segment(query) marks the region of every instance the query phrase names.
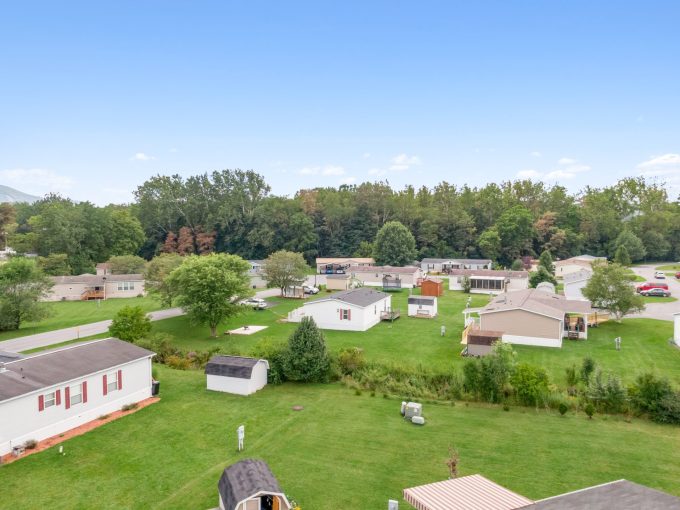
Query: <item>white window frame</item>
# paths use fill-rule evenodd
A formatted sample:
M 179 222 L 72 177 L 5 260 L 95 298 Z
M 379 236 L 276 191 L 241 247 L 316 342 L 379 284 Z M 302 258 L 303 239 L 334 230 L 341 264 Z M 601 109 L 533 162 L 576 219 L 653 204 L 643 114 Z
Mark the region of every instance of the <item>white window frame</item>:
M 118 373 L 119 372 L 116 371 L 109 373 L 107 375 L 107 393 L 118 390 Z
M 117 284 L 117 290 L 120 291 L 127 291 L 134 290 L 135 288 L 134 282 L 123 281 L 119 281 Z
M 350 313 L 349 309 L 341 309 L 342 315 L 342 319 L 340 320 L 350 320 L 349 316 L 350 314 Z
M 47 393 L 43 395 L 43 408 L 46 409 L 50 407 L 56 406 L 56 391 L 52 391 L 54 392 Z
M 69 387 L 69 406 L 71 407 L 75 405 L 83 403 L 83 387 L 82 383 L 80 383 Z

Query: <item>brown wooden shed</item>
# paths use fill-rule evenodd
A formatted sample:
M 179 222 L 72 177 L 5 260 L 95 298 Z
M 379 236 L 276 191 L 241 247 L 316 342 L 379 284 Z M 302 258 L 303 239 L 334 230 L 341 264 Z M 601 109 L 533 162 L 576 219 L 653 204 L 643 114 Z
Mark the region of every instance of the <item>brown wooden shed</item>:
M 443 283 L 441 279 L 427 278 L 422 281 L 421 286 L 421 296 L 428 296 L 439 297 L 443 295 Z

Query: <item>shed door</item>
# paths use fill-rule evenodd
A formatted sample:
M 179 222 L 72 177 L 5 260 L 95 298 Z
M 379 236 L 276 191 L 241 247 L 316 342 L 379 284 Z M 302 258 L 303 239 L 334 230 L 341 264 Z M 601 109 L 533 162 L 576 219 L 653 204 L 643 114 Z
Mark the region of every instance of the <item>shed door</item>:
M 260 498 L 257 498 L 246 501 L 245 510 L 260 510 Z

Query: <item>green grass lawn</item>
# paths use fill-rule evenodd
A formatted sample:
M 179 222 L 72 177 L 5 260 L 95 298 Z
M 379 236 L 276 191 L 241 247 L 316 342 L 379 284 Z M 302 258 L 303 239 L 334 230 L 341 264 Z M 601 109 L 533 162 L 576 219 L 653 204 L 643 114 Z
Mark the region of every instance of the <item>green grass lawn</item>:
M 162 307 L 158 301 L 148 297 L 137 297 L 121 299 L 109 299 L 105 301 L 74 301 L 54 302 L 46 303 L 52 313 L 49 317 L 39 322 L 28 322 L 22 325 L 18 331 L 9 331 L 0 333 L 0 341 L 79 325 L 110 319 L 123 307 L 127 305 L 134 306 L 140 306 L 147 312 L 161 309 Z
M 672 296 L 667 297 L 657 296 L 642 296 L 645 303 L 645 304 L 656 303 L 664 303 L 677 301 L 677 298 L 676 298 Z
M 676 263 L 674 264 L 670 264 L 662 265 L 657 267 L 656 270 L 663 271 L 680 271 L 680 263 Z
M 205 376 L 198 371 L 178 372 L 160 366 L 161 402 L 64 443 L 66 456 L 59 456 L 55 447 L 1 468 L 4 500 L 14 510 L 44 508 L 57 509 L 205 509 L 217 506 L 217 482 L 224 467 L 245 457 L 267 460 L 286 493 L 297 499 L 303 509 L 326 510 L 341 508 L 375 509 L 385 507 L 387 499 L 401 499 L 402 488 L 447 479 L 446 457 L 451 444 L 460 452 L 460 475 L 479 473 L 530 498 L 542 498 L 604 482 L 624 478 L 680 496 L 680 427 L 661 426 L 643 420 L 596 417 L 593 421 L 571 413 L 562 418 L 557 413 L 513 408 L 508 413 L 496 406 L 425 404 L 426 426 L 416 427 L 400 418 L 398 400 L 355 394 L 339 385 L 288 385 L 268 387 L 249 398 L 205 391 Z M 245 453 L 236 452 L 236 427 L 244 423 L 246 428 Z M 293 405 L 305 406 L 302 412 L 291 411 Z

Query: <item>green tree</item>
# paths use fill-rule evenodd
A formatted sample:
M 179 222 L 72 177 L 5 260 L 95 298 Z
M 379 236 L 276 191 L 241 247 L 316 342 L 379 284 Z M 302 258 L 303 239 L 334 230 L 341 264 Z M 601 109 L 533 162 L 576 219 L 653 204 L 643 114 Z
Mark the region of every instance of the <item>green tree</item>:
M 633 263 L 644 259 L 647 253 L 644 245 L 640 239 L 634 233 L 627 229 L 624 229 L 617 237 L 614 243 L 614 249 L 617 250 L 620 246 L 625 246 Z
M 539 265 L 538 269 L 530 273 L 529 280 L 530 287 L 535 288 L 542 282 L 549 282 L 553 284 L 553 285 L 557 285 L 557 282 L 555 278 L 552 274 L 548 272 L 544 266 Z
M 168 307 L 172 305 L 173 297 L 171 286 L 167 283 L 167 278 L 172 271 L 181 265 L 183 259 L 178 253 L 162 253 L 147 263 L 144 273 L 145 279 L 145 290 L 151 295 L 159 299 L 163 305 Z
M 478 245 L 481 255 L 494 261 L 498 260 L 501 254 L 501 239 L 496 228 L 489 228 L 480 235 L 478 239 Z
M 49 291 L 53 284 L 51 280 L 43 273 L 34 260 L 21 257 L 15 257 L 0 266 L 0 331 L 7 330 L 18 330 L 23 322 L 40 320 L 48 315 L 49 309 L 40 301 Z
M 270 255 L 265 261 L 262 270 L 262 275 L 269 285 L 280 289 L 282 297 L 284 295 L 285 289 L 291 286 L 298 286 L 303 284 L 310 269 L 301 254 L 282 250 L 280 250 Z
M 632 261 L 625 244 L 621 244 L 616 250 L 613 261 L 623 266 L 627 266 L 631 265 Z
M 414 236 L 402 223 L 395 221 L 391 221 L 386 223 L 377 233 L 374 243 L 374 257 L 378 265 L 404 266 L 412 263 L 416 256 L 416 245 Z
M 135 217 L 131 213 L 128 209 L 118 207 L 110 211 L 110 226 L 107 237 L 107 243 L 110 255 L 131 255 L 137 253 L 145 241 L 145 235 L 140 221 Z
M 534 231 L 532 214 L 527 208 L 521 205 L 517 205 L 505 211 L 498 220 L 496 224 L 496 228 L 501 240 L 501 255 L 500 259 L 507 263 L 521 256 L 531 247 Z
M 516 271 L 521 271 L 525 269 L 524 262 L 520 259 L 514 259 L 511 265 L 511 270 Z
M 515 392 L 516 397 L 520 404 L 527 406 L 537 406 L 543 402 L 548 393 L 549 379 L 547 373 L 544 369 L 524 363 L 520 363 L 515 368 L 510 380 Z
M 548 250 L 544 250 L 539 257 L 539 261 L 538 266 L 544 268 L 549 274 L 554 275 L 555 271 L 555 266 L 554 268 L 553 260 L 551 254 Z
M 124 306 L 115 315 L 109 328 L 109 333 L 114 337 L 131 342 L 135 342 L 147 336 L 151 331 L 151 320 L 140 306 Z
M 623 316 L 629 313 L 644 310 L 644 302 L 641 296 L 636 293 L 634 288 L 631 284 L 628 270 L 619 264 L 614 263 L 610 264 L 601 263 L 593 265 L 593 274 L 582 291 L 583 295 L 590 301 L 594 307 L 609 311 L 619 323 Z
M 326 380 L 330 366 L 330 362 L 323 333 L 317 326 L 311 317 L 304 317 L 289 339 L 288 347 L 284 355 L 283 368 L 286 378 L 293 381 L 318 382 Z
M 111 257 L 108 261 L 110 268 L 111 274 L 119 275 L 122 274 L 140 274 L 144 272 L 146 265 L 146 261 L 141 257 L 134 255 L 120 255 Z
M 233 255 L 213 253 L 209 255 L 184 257 L 182 264 L 171 272 L 167 279 L 168 284 L 177 304 L 183 308 L 191 321 L 196 324 L 209 326 L 212 338 L 217 336 L 217 326 L 223 321 L 239 313 L 242 309 L 235 301 L 252 295 L 248 273 L 251 265 L 240 257 Z
M 366 241 L 361 241 L 357 249 L 353 254 L 354 257 L 365 258 L 369 258 L 373 256 L 374 248 L 373 243 Z
M 50 254 L 46 257 L 38 256 L 38 264 L 46 275 L 55 276 L 71 275 L 71 268 L 68 262 L 68 255 L 61 253 L 53 253 L 55 254 Z

